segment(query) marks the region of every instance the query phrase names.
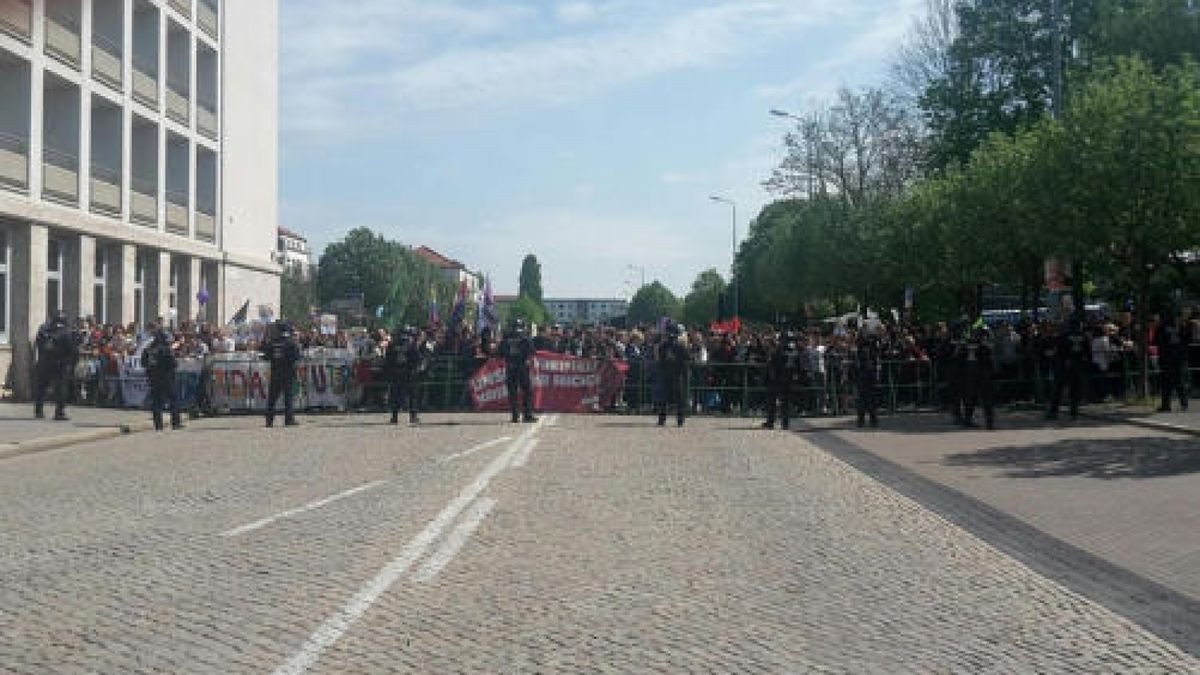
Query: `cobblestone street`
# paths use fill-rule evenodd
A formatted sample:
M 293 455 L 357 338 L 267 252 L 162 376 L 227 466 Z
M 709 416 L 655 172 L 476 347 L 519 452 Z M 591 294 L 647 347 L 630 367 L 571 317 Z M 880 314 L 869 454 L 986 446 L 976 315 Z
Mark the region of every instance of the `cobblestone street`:
M 0 673 L 753 672 L 907 673 L 911 672 L 1200 673 L 1200 660 L 1101 604 L 1049 579 L 954 524 L 853 468 L 798 434 L 765 433 L 746 420 L 695 419 L 682 429 L 659 429 L 647 418 L 546 416 L 536 425 L 510 425 L 495 415 L 430 416 L 424 428 L 390 427 L 379 417 L 310 417 L 300 429 L 261 430 L 251 418 L 205 420 L 175 435 L 140 434 L 3 460 L 0 469 Z

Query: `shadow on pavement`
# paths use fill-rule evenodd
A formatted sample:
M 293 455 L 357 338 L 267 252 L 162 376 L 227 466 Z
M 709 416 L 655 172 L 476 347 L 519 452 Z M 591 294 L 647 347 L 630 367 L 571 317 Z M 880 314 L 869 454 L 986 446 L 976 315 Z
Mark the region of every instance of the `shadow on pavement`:
M 1127 439 L 1085 440 L 1066 440 L 1055 443 L 1022 447 L 995 448 L 972 453 L 960 453 L 947 456 L 944 463 L 953 466 L 990 466 L 1008 468 L 1007 476 L 1017 478 L 1084 476 L 1103 479 L 1128 478 L 1152 478 L 1187 474 L 1200 472 L 1200 440 L 1150 437 Z

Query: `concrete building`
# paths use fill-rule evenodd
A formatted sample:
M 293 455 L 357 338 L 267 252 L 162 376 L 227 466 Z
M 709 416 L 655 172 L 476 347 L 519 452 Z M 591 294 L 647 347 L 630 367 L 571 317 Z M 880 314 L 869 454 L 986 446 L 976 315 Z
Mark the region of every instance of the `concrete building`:
M 292 268 L 299 269 L 307 278 L 312 266 L 311 252 L 306 238 L 295 232 L 283 227 L 278 227 L 276 254 L 276 261 L 285 268 Z
M 55 310 L 112 323 L 142 323 L 161 317 L 172 320 L 195 316 L 222 323 L 246 301 L 278 308 L 280 266 L 272 260 L 277 234 L 278 0 L 0 0 L 0 370 L 22 396 L 28 392 L 32 338 L 41 322 Z M 201 308 L 196 293 L 205 288 L 212 300 Z
M 555 323 L 567 325 L 593 325 L 602 323 L 610 319 L 626 316 L 628 308 L 628 302 L 621 299 L 561 299 L 545 298 L 543 304 Z
M 422 246 L 412 249 L 415 254 L 441 270 L 446 279 L 457 289 L 463 281 L 467 284 L 468 293 L 472 296 L 480 289 L 482 275 L 471 271 L 461 262 L 451 259 L 426 246 Z

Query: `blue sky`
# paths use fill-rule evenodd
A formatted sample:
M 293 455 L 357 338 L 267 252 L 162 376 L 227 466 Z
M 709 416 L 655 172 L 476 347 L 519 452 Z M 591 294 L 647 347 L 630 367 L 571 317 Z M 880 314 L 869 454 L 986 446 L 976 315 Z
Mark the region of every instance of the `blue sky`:
M 355 227 L 367 226 L 406 243 L 429 246 L 492 276 L 498 292 L 515 292 L 520 261 L 527 252 L 539 256 L 547 296 L 628 297 L 639 277 L 632 264 L 682 294 L 700 270 L 713 266 L 727 274 L 731 257 L 730 210 L 707 199 L 715 193 L 737 201 L 739 238 L 770 195 L 759 186 L 782 157 L 783 122 L 767 115 L 771 107 L 799 111 L 831 97 L 838 87 L 879 83 L 922 0 L 283 0 L 282 11 L 281 223 L 307 235 L 317 251 Z

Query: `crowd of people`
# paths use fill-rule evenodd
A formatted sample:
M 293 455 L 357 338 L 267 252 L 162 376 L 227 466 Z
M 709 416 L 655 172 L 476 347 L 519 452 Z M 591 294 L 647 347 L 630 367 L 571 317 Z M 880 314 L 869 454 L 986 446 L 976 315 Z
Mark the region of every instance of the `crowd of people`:
M 1074 409 L 1080 402 L 1124 399 L 1135 381 L 1141 358 L 1129 316 L 1095 316 L 1064 323 L 1028 320 L 986 322 L 982 319 L 923 325 L 893 319 L 832 320 L 785 332 L 770 326 L 729 331 L 699 327 L 686 328 L 669 321 L 626 327 L 545 325 L 533 327 L 528 336 L 533 349 L 580 357 L 624 361 L 628 366 L 624 393 L 614 404 L 615 411 L 645 411 L 664 398 L 660 358 L 663 344 L 676 341 L 687 354 L 689 411 L 767 416 L 777 399 L 771 394 L 773 354 L 788 349 L 792 373 L 787 402 L 794 412 L 805 415 L 837 414 L 855 410 L 862 366 L 855 362 L 867 336 L 871 340 L 879 402 L 888 407 L 953 407 L 968 385 L 956 382 L 963 348 L 977 328 L 987 362 L 989 403 L 1050 402 L 1068 384 Z M 112 390 L 103 383 L 120 375 L 122 360 L 135 359 L 154 338 L 154 327 L 103 325 L 84 319 L 70 326 L 79 349 L 75 372 L 76 398 L 103 405 L 112 401 Z M 383 328 L 330 330 L 314 324 L 294 327 L 293 340 L 303 353 L 334 349 L 355 359 L 355 377 L 363 393 L 355 408 L 386 407 L 389 389 L 384 364 L 394 335 Z M 453 395 L 431 403 L 433 407 L 462 409 L 470 406 L 462 382 L 497 352 L 506 331 L 441 325 L 420 330 L 420 343 L 429 345 L 431 362 L 449 364 L 438 373 L 461 380 Z M 1200 336 L 1197 317 L 1187 312 L 1161 314 L 1148 329 L 1151 370 L 1167 374 L 1154 380 L 1169 394 L 1174 391 L 1184 406 L 1191 377 L 1177 363 L 1200 362 L 1195 336 Z M 179 359 L 235 354 L 258 355 L 267 343 L 268 324 L 254 323 L 230 326 L 185 322 L 167 330 L 172 353 Z M 1054 351 L 1069 332 L 1080 349 L 1068 373 L 1061 368 Z M 1182 343 L 1166 362 L 1167 347 L 1158 336 L 1175 329 Z

